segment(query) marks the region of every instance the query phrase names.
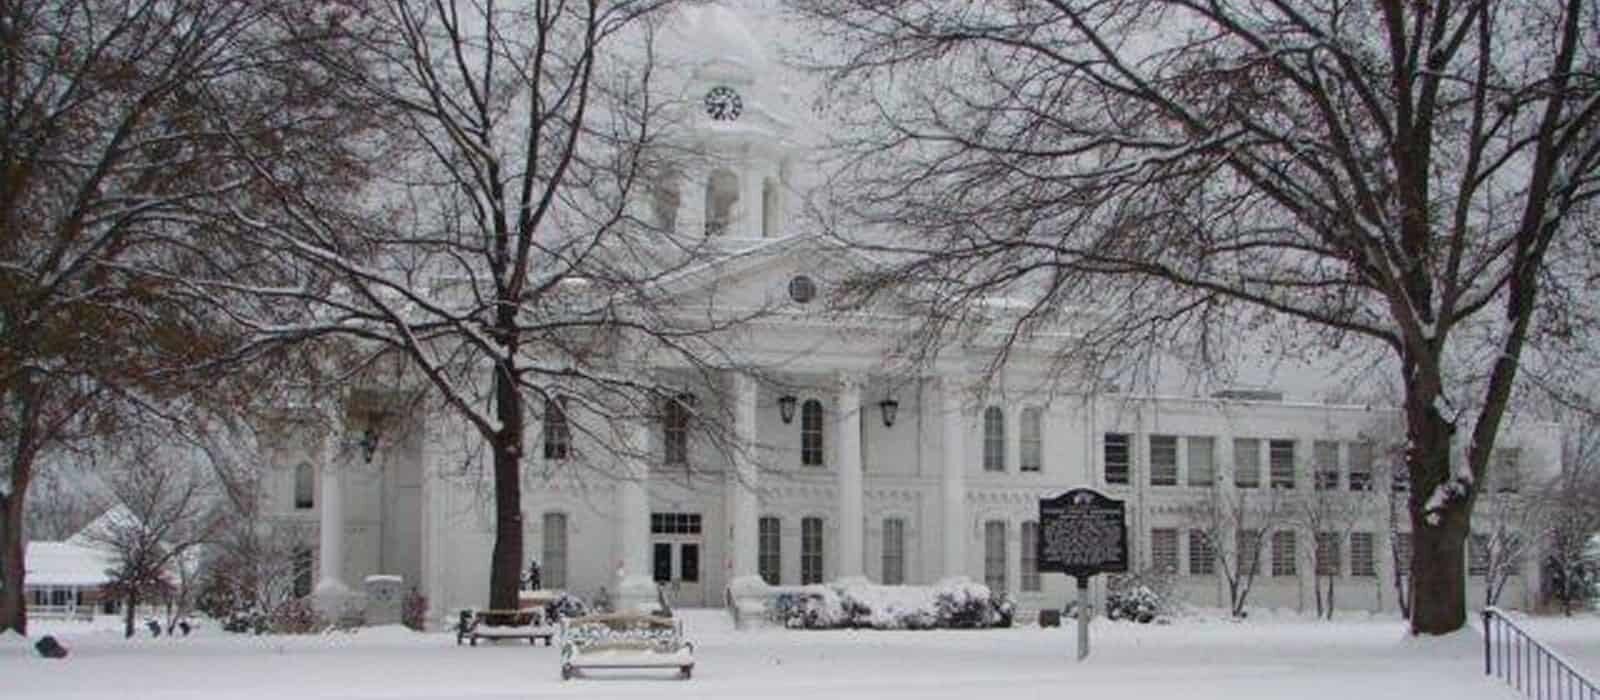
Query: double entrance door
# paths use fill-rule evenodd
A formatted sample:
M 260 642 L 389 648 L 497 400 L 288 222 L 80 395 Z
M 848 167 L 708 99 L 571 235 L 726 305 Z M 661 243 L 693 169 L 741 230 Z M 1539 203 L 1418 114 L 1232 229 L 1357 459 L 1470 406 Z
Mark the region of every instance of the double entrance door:
M 702 581 L 703 524 L 701 513 L 656 512 L 651 515 L 653 577 L 669 603 L 675 607 L 701 607 L 705 605 L 704 587 Z

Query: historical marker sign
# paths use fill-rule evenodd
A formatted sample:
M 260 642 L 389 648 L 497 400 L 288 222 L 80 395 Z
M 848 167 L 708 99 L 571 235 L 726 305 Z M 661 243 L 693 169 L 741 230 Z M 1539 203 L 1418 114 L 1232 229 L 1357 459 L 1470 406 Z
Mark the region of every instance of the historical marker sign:
M 1040 571 L 1058 572 L 1081 578 L 1101 573 L 1119 573 L 1128 571 L 1127 532 L 1124 503 L 1090 489 L 1074 489 L 1060 496 L 1040 500 L 1040 533 L 1037 542 L 1037 562 Z

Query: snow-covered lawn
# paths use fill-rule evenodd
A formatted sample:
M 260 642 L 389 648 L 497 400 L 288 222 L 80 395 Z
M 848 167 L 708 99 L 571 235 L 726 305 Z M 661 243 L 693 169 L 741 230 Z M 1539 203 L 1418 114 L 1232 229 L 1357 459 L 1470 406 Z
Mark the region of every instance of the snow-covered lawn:
M 804 698 L 808 700 L 848 700 L 860 698 L 1179 698 L 1334 700 L 1513 698 L 1515 694 L 1481 676 L 1481 638 L 1474 632 L 1424 644 L 1405 638 L 1403 624 L 1389 618 L 1326 622 L 1261 616 L 1239 623 L 1198 616 L 1166 625 L 1095 622 L 1092 657 L 1082 665 L 1073 660 L 1074 628 L 971 631 L 735 631 L 720 611 L 685 611 L 686 634 L 695 642 L 698 662 L 693 681 L 674 681 L 670 672 L 612 672 L 600 678 L 560 681 L 556 649 L 519 642 L 457 647 L 452 634 L 418 634 L 396 627 L 305 637 L 248 637 L 203 628 L 191 637 L 123 640 L 115 631 L 82 624 L 36 622 L 35 635 L 54 633 L 72 650 L 68 660 L 45 660 L 15 635 L 0 639 L 0 698 L 380 698 L 449 697 Z M 1526 623 L 1587 670 L 1600 670 L 1600 618 L 1588 616 L 1573 620 L 1535 619 Z

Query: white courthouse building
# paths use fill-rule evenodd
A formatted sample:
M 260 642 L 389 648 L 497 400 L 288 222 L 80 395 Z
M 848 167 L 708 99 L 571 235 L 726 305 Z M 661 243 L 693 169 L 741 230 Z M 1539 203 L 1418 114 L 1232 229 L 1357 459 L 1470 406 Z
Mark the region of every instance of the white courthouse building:
M 712 168 L 683 174 L 664 201 L 677 228 L 723 238 L 725 254 L 680 279 L 684 306 L 777 307 L 729 342 L 730 367 L 707 382 L 673 365 L 637 369 L 661 375 L 683 374 L 685 399 L 706 414 L 731 416 L 732 451 L 687 439 L 688 410 L 667 406 L 662 420 L 633 427 L 651 458 L 594 469 L 567 468 L 563 463 L 596 453 L 553 411 L 528 432 L 523 496 L 525 557 L 540 563 L 544 586 L 590 596 L 605 588 L 614 601 L 654 596 L 656 582 L 677 606 L 721 606 L 730 589 L 862 579 L 885 584 L 928 584 L 959 576 L 1005 591 L 1025 610 L 1059 606 L 1073 594 L 1071 581 L 1033 566 L 1039 499 L 1087 485 L 1127 502 L 1133 567 L 1169 570 L 1186 603 L 1226 608 L 1223 567 L 1237 551 L 1237 526 L 1217 528 L 1213 515 L 1229 504 L 1279 504 L 1262 545 L 1249 606 L 1314 610 L 1319 569 L 1336 580 L 1339 609 L 1382 611 L 1396 609 L 1394 550 L 1407 546 L 1403 491 L 1392 521 L 1388 445 L 1399 421 L 1394 411 L 1285 401 L 1271 392 L 1200 397 L 1139 396 L 1053 383 L 1047 340 L 1018 349 L 1002 372 L 981 371 L 992 358 L 981 347 L 954 348 L 913 374 L 891 360 L 898 318 L 827 313 L 821 301 L 845 271 L 871 261 L 796 230 L 797 173 L 804 167 L 793 102 L 762 76 L 760 45 L 731 11 L 715 6 L 688 7 L 685 30 L 706 53 L 690 70 L 688 93 L 697 111 L 686 136 L 714 155 Z M 480 472 L 463 472 L 461 455 L 471 432 L 449 415 L 386 416 L 380 441 L 345 450 L 354 438 L 287 440 L 273 452 L 264 487 L 265 508 L 276 520 L 306 525 L 306 585 L 356 588 L 369 575 L 398 575 L 427 597 L 434 622 L 460 608 L 486 606 L 493 531 L 491 481 Z M 1522 422 L 1508 428 L 1499 460 L 1516 468 L 1506 494 L 1557 473 L 1561 441 L 1555 426 Z M 1537 591 L 1537 557 L 1529 557 L 1506 587 L 1502 605 L 1530 606 Z M 347 436 L 361 436 L 371 418 L 352 402 Z M 1471 604 L 1481 602 L 1481 576 L 1473 576 Z M 1317 502 L 1336 518 L 1306 518 Z

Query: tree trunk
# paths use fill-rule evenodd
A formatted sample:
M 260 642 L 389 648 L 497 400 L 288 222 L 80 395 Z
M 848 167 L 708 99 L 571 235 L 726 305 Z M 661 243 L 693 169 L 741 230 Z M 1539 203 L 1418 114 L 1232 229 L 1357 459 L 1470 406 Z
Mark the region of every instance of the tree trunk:
M 137 597 L 132 592 L 125 596 L 124 607 L 125 638 L 131 638 L 135 635 L 134 624 L 134 618 L 137 605 Z
M 1428 525 L 1423 517 L 1413 518 L 1412 596 L 1411 627 L 1413 634 L 1447 635 L 1460 629 L 1466 624 L 1465 561 L 1465 543 L 1468 532 L 1468 521 L 1464 509 L 1459 506 L 1450 506 L 1437 525 Z
M 520 492 L 520 466 L 523 449 L 522 441 L 524 413 L 511 365 L 507 362 L 497 367 L 494 378 L 497 417 L 501 427 L 491 438 L 494 464 L 496 514 L 496 537 L 492 555 L 489 598 L 490 609 L 517 610 L 523 559 L 523 527 Z
M 21 491 L 13 491 L 12 495 L 0 496 L 0 632 L 10 629 L 21 635 L 27 635 L 27 612 L 24 594 L 25 574 L 23 540 L 23 500 Z

